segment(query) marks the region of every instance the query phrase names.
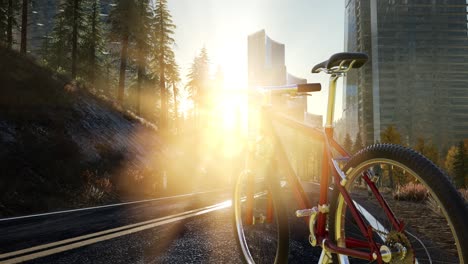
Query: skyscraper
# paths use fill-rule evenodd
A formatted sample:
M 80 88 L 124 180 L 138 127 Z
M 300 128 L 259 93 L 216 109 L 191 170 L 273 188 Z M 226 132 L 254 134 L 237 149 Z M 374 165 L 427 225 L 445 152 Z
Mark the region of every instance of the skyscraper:
M 284 44 L 275 41 L 266 35 L 265 30 L 261 30 L 248 36 L 248 81 L 249 87 L 258 86 L 263 86 L 282 85 L 286 84 L 285 48 Z
M 271 39 L 266 33 L 265 30 L 261 30 L 248 36 L 248 82 L 249 88 L 252 88 L 260 86 L 280 86 L 290 84 L 298 84 L 307 83 L 306 79 L 300 78 L 288 73 L 285 64 L 285 45 L 276 41 Z M 294 116 L 301 119 L 304 119 L 304 113 L 307 109 L 307 97 L 299 97 L 297 98 L 290 98 L 286 101 L 281 98 L 277 98 L 273 104 L 280 106 L 286 106 L 287 110 Z
M 349 73 L 345 83 L 344 102 L 345 116 L 347 120 L 357 119 L 361 133 L 365 140 L 369 144 L 380 140 L 380 134 L 388 125 L 395 125 L 402 135 L 403 143 L 413 145 L 419 136 L 432 140 L 434 144 L 445 150 L 451 145 L 460 140 L 468 137 L 468 43 L 467 4 L 465 0 L 346 0 L 345 19 L 345 50 L 366 52 L 371 58 L 365 67 Z

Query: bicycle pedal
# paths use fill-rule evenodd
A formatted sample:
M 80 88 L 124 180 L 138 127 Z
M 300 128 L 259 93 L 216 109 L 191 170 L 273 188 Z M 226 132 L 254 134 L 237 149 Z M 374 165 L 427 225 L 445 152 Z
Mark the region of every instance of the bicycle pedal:
M 314 208 L 298 210 L 296 212 L 296 217 L 306 217 L 311 216 L 318 213 L 319 211 L 317 207 L 312 207 Z

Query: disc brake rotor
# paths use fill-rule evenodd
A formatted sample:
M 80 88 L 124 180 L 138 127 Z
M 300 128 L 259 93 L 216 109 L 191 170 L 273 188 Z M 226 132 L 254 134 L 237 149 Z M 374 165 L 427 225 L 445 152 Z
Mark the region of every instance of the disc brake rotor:
M 389 263 L 394 264 L 405 264 L 414 263 L 414 253 L 410 242 L 404 233 L 394 231 L 390 231 L 387 236 L 385 243 L 392 251 L 392 257 Z

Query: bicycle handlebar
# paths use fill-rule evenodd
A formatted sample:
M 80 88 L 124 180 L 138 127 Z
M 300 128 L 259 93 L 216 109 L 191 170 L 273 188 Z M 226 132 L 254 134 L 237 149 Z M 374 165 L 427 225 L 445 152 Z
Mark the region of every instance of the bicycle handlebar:
M 312 92 L 321 91 L 321 84 L 319 83 L 307 83 L 305 84 L 295 84 L 291 85 L 275 86 L 260 86 L 255 88 L 261 91 L 263 91 L 270 92 L 274 94 L 281 93 L 287 93 L 291 92 L 296 93 L 305 93 Z

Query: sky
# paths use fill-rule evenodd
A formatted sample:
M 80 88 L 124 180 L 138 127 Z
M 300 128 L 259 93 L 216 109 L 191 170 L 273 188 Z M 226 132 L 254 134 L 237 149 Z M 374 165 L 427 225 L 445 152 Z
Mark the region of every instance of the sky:
M 262 29 L 274 40 L 285 44 L 285 58 L 287 71 L 296 76 L 305 78 L 310 82 L 322 82 L 322 91 L 309 98 L 308 111 L 317 114 L 324 114 L 326 109 L 325 103 L 327 92 L 328 75 L 324 74 L 311 74 L 310 70 L 316 64 L 327 59 L 333 54 L 344 50 L 344 0 L 238 0 L 234 1 L 226 0 L 176 0 L 167 2 L 176 27 L 175 34 L 176 44 L 175 48 L 176 58 L 181 70 L 181 75 L 185 84 L 185 78 L 194 58 L 200 51 L 202 47 L 206 47 L 210 58 L 211 66 L 213 73 L 219 65 L 224 73 L 226 88 L 247 88 L 247 36 Z M 339 85 L 336 115 L 341 116 L 341 85 Z

